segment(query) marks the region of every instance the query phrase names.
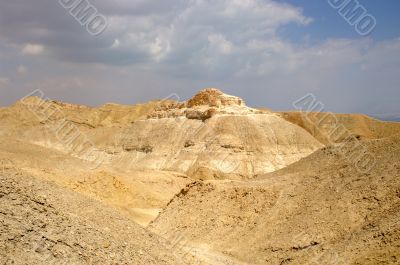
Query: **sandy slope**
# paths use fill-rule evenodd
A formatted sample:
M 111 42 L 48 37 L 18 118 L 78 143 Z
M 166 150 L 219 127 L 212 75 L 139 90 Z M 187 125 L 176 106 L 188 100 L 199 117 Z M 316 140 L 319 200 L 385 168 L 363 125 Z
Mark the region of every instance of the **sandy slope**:
M 18 171 L 7 170 L 0 173 L 0 264 L 147 264 L 178 264 L 176 259 L 169 249 L 164 245 L 163 241 L 145 230 L 132 221 L 122 216 L 116 211 L 88 198 L 43 180 Z
M 312 120 L 306 120 L 301 113 L 279 113 L 247 107 L 242 99 L 224 94 L 216 89 L 207 89 L 200 92 L 187 102 L 155 101 L 135 106 L 108 104 L 94 108 L 57 102 L 47 102 L 49 109 L 36 98 L 30 98 L 0 110 L 0 241 L 0 265 L 8 259 L 16 260 L 15 264 L 50 264 L 48 258 L 56 264 L 100 264 L 196 264 L 200 258 L 206 264 L 395 264 L 399 263 L 399 204 L 400 196 L 399 171 L 399 123 L 385 123 L 360 115 L 337 115 L 337 120 L 322 120 L 323 114 L 315 114 Z M 350 134 L 360 140 L 364 149 L 350 150 L 354 143 L 348 143 L 342 148 L 325 137 L 337 127 L 338 123 L 345 126 Z M 76 132 L 90 140 L 96 148 L 95 160 L 74 150 L 84 143 L 71 144 L 62 140 L 74 138 Z M 359 173 L 351 159 L 361 154 L 372 154 L 377 160 L 371 172 Z M 150 229 L 161 237 L 142 230 L 137 224 L 145 227 L 151 222 Z M 50 109 L 54 111 L 46 120 L 37 117 Z
M 100 201 L 109 206 L 115 207 L 124 215 L 136 221 L 141 225 L 145 226 L 158 215 L 159 211 L 187 184 L 192 181 L 177 173 L 156 171 L 151 172 L 147 171 L 123 171 L 108 167 L 101 167 L 93 170 L 90 163 L 77 158 L 72 157 L 59 151 L 9 138 L 2 138 L 0 141 L 0 160 L 5 161 L 12 161 L 14 168 L 21 168 L 25 171 L 41 179 L 54 182 L 61 186 Z
M 360 173 L 344 158 L 336 154 L 337 148 L 332 147 L 326 148 L 280 171 L 266 175 L 255 181 L 216 182 L 199 183 L 190 187 L 173 201 L 150 228 L 157 233 L 172 228 L 183 232 L 193 244 L 226 254 L 249 264 L 398 264 L 400 258 L 400 138 L 391 138 L 383 140 L 377 140 L 366 143 L 368 150 L 376 156 L 379 161 L 371 172 L 364 174 Z M 354 151 L 348 150 L 350 156 Z

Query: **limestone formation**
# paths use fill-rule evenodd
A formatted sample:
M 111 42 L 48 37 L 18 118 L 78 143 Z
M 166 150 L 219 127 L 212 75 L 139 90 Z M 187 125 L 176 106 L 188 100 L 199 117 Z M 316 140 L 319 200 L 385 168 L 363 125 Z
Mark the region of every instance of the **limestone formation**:
M 335 264 L 400 264 L 400 184 L 399 179 L 400 137 L 400 123 L 383 122 L 359 115 L 287 112 L 277 113 L 267 109 L 256 109 L 246 106 L 243 100 L 213 88 L 202 90 L 187 101 L 159 100 L 133 106 L 112 104 L 90 107 L 31 97 L 26 98 L 7 108 L 0 108 L 0 264 L 165 264 L 194 265 Z M 337 136 L 332 142 L 327 138 L 341 125 L 355 138 L 351 142 Z M 90 152 L 79 152 L 86 147 Z
M 213 178 L 214 174 L 219 178 L 232 178 L 236 179 L 247 178 L 276 170 L 295 162 L 323 146 L 307 132 L 298 126 L 288 122 L 272 112 L 260 111 L 246 106 L 243 100 L 237 97 L 227 95 L 216 89 L 204 89 L 186 102 L 167 103 L 157 108 L 144 119 L 136 121 L 130 128 L 119 136 L 119 146 L 131 146 L 129 155 L 133 159 L 132 167 L 138 169 L 165 170 L 182 172 L 196 178 L 202 174 L 197 173 L 205 168 L 210 172 L 214 172 L 207 178 Z M 151 152 L 140 151 L 146 146 L 151 146 Z

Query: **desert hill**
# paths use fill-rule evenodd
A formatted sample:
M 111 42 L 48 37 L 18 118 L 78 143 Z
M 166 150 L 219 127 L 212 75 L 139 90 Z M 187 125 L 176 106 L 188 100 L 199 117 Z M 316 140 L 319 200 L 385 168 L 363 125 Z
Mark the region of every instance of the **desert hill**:
M 90 198 L 95 199 L 107 205 L 117 209 L 120 213 L 144 226 L 154 219 L 158 214 L 174 196 L 176 194 L 191 181 L 185 176 L 171 172 L 129 171 L 118 170 L 118 168 L 104 167 L 94 170 L 89 162 L 78 158 L 72 157 L 60 151 L 10 138 L 0 138 L 0 161 L 8 161 L 8 165 L 12 163 L 14 167 L 22 170 L 44 181 L 49 181 L 54 183 L 61 187 L 77 192 Z
M 107 127 L 119 124 L 129 124 L 146 115 L 153 110 L 160 104 L 160 100 L 151 101 L 145 104 L 129 105 L 122 105 L 109 103 L 98 107 L 91 107 L 80 105 L 66 103 L 55 100 L 48 100 L 45 98 L 41 98 L 34 96 L 30 96 L 22 99 L 8 108 L 0 109 L 1 119 L 10 122 L 13 120 L 17 123 L 30 124 L 38 124 L 43 116 L 42 113 L 48 113 L 48 122 L 59 119 L 66 119 L 74 123 L 83 127 L 93 128 L 100 127 Z
M 130 162 L 129 157 L 119 157 L 117 161 L 113 156 L 98 148 L 98 143 L 109 139 L 119 131 L 124 131 L 126 126 L 130 126 L 132 122 L 142 117 L 146 117 L 149 112 L 158 106 L 160 101 L 155 101 L 135 106 L 123 106 L 111 104 L 95 108 L 63 103 L 56 101 L 47 101 L 34 97 L 28 97 L 7 108 L 0 109 L 0 158 L 12 161 L 16 168 L 20 168 L 39 178 L 56 183 L 62 187 L 78 192 L 117 209 L 124 215 L 144 226 L 154 219 L 162 209 L 190 180 L 181 174 L 173 172 L 153 172 L 124 169 L 120 166 Z M 88 157 L 95 151 L 94 157 Z
M 136 121 L 127 131 L 120 135 L 115 148 L 108 152 L 129 153 L 133 160 L 132 167 L 136 169 L 143 169 L 177 171 L 186 174 L 195 179 L 222 179 L 227 178 L 234 179 L 251 178 L 259 174 L 270 172 L 284 167 L 310 154 L 323 146 L 303 129 L 283 119 L 274 113 L 257 110 L 246 106 L 242 99 L 225 94 L 215 89 L 204 89 L 186 102 L 165 105 L 150 113 L 146 119 Z
M 271 112 L 258 110 L 247 107 L 242 99 L 224 94 L 216 89 L 205 89 L 186 102 L 163 101 L 158 105 L 154 102 L 134 107 L 109 105 L 98 108 L 91 108 L 57 102 L 43 102 L 37 98 L 26 98 L 9 109 L 0 113 L 3 123 L 7 125 L 2 135 L 15 138 L 66 153 L 70 153 L 74 147 L 67 140 L 65 144 L 57 138 L 60 128 L 68 127 L 62 138 L 73 138 L 73 129 L 85 135 L 96 147 L 96 156 L 111 167 L 119 161 L 118 167 L 123 167 L 129 170 L 167 170 L 189 175 L 195 179 L 251 178 L 259 174 L 270 172 L 284 167 L 310 154 L 323 146 L 305 130 L 283 119 L 278 115 Z
M 322 143 L 326 145 L 337 143 L 346 140 L 346 136 L 351 135 L 360 140 L 376 139 L 389 137 L 400 133 L 400 123 L 396 122 L 386 122 L 375 119 L 366 115 L 356 114 L 338 114 L 334 113 L 330 115 L 326 113 L 315 113 L 293 112 L 282 112 L 281 114 L 283 118 L 293 123 L 298 125 L 306 130 Z M 340 126 L 344 126 L 349 133 L 342 136 L 334 137 L 330 137 L 333 131 Z
M 335 114 L 333 119 L 323 119 L 326 114 L 292 112 L 278 113 L 265 109 L 247 107 L 243 99 L 226 94 L 216 89 L 204 89 L 186 101 L 159 100 L 133 106 L 110 104 L 97 107 L 89 107 L 32 97 L 24 98 L 8 108 L 0 108 L 0 229 L 1 233 L 0 264 L 14 260 L 14 264 L 49 264 L 48 257 L 55 264 L 171 264 L 208 265 L 299 264 L 399 264 L 399 217 L 400 123 L 379 121 L 363 115 Z M 339 138 L 330 142 L 329 134 L 342 124 L 352 138 Z M 374 160 L 353 160 L 365 156 Z
M 134 222 L 120 215 L 117 211 L 86 197 L 62 188 L 49 182 L 31 176 L 21 171 L 9 168 L 0 173 L 0 264 L 141 264 L 145 265 L 152 264 L 182 264 L 173 254 L 163 239 L 159 238 L 142 228 Z
M 367 150 L 377 157 L 378 163 L 370 172 L 363 174 L 359 172 L 345 158 L 338 155 L 337 147 L 325 148 L 283 169 L 251 181 L 200 182 L 190 186 L 170 203 L 168 207 L 150 226 L 151 230 L 158 233 L 171 228 L 184 233 L 196 248 L 219 252 L 239 260 L 245 264 L 398 264 L 400 245 L 400 137 L 393 137 L 382 140 L 373 140 L 365 143 Z M 346 144 L 347 155 L 351 156 L 354 151 Z

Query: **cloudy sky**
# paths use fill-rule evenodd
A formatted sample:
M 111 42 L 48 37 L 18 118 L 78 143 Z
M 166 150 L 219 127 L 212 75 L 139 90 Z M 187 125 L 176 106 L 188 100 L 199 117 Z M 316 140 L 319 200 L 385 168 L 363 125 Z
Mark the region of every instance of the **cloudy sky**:
M 250 106 L 264 106 L 279 110 L 291 109 L 293 101 L 311 92 L 331 110 L 339 112 L 384 113 L 399 113 L 400 91 L 400 0 L 358 0 L 368 12 L 376 18 L 376 28 L 368 36 L 362 36 L 325 0 L 88 0 L 106 20 L 108 25 L 101 34 L 94 36 L 63 7 L 58 0 L 0 0 L 0 106 L 9 105 L 35 89 L 41 89 L 50 98 L 93 106 L 109 102 L 132 104 L 165 97 L 175 92 L 183 101 L 203 87 L 217 87 L 228 93 L 243 97 Z M 62 0 L 71 5 L 83 0 Z

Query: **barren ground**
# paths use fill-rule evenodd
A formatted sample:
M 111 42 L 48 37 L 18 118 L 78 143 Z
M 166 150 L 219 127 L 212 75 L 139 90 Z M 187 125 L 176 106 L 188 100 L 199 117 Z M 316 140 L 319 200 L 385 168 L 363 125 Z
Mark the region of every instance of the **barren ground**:
M 260 110 L 247 107 L 241 98 L 226 95 L 215 89 L 203 90 L 187 102 L 155 101 L 135 106 L 106 105 L 95 108 L 57 102 L 43 102 L 37 98 L 28 98 L 0 111 L 0 264 L 208 264 L 212 265 L 307 264 L 400 264 L 400 124 L 383 122 L 361 115 L 335 115 L 336 119 L 320 119 L 325 114 L 314 114 L 310 117 L 298 112 L 275 113 L 268 109 Z M 327 137 L 339 123 L 354 137 L 350 142 L 339 137 L 333 142 Z M 77 136 L 96 147 L 94 153 L 79 153 L 73 143 Z M 50 116 L 44 115 L 48 109 L 54 110 Z M 371 160 L 356 160 L 363 155 Z

